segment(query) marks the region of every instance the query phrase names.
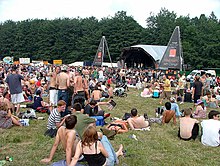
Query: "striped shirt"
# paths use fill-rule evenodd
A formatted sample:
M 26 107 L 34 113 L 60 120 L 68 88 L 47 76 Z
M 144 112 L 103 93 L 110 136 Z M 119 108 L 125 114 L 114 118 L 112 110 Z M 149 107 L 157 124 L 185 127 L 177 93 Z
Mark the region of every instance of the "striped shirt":
M 61 116 L 57 109 L 53 109 L 48 119 L 47 129 L 54 129 L 58 128 L 56 127 L 56 123 L 60 123 L 61 121 Z

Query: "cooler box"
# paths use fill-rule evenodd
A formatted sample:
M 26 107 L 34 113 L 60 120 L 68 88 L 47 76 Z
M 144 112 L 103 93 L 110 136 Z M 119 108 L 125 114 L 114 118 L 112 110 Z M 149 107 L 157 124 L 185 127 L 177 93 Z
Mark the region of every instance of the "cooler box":
M 104 124 L 104 117 L 102 116 L 91 116 L 91 118 L 95 118 L 96 120 L 96 126 L 103 126 Z
M 152 97 L 155 98 L 159 98 L 160 95 L 159 90 L 154 90 L 153 93 Z

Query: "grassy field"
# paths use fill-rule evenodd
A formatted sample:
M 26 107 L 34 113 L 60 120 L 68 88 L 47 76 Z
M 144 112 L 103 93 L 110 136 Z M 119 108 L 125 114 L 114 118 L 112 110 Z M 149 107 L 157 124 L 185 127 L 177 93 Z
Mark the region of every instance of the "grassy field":
M 116 150 L 121 143 L 127 151 L 127 157 L 120 157 L 120 166 L 158 166 L 162 165 L 169 166 L 186 166 L 190 165 L 194 166 L 207 165 L 215 166 L 220 165 L 219 148 L 214 148 L 203 146 L 200 141 L 200 138 L 194 141 L 182 141 L 178 139 L 177 134 L 179 123 L 176 127 L 172 123 L 162 126 L 157 124 L 153 124 L 150 131 L 130 131 L 127 133 L 115 136 L 115 140 L 110 140 Z M 17 166 L 38 166 L 43 165 L 39 161 L 48 155 L 52 146 L 54 139 L 51 139 L 43 135 L 46 129 L 47 120 L 32 120 L 29 127 L 21 127 L 23 128 L 16 127 L 6 130 L 0 130 L 0 160 L 4 159 L 7 156 L 13 156 L 13 162 L 7 162 L 6 165 Z M 128 93 L 128 97 L 122 98 L 115 97 L 114 100 L 116 101 L 117 105 L 111 112 L 112 117 L 122 117 L 125 112 L 130 112 L 131 108 L 137 108 L 140 114 L 147 112 L 149 117 L 155 117 L 154 111 L 159 105 L 159 99 L 145 98 L 139 97 L 140 91 L 134 90 L 130 90 Z M 53 161 L 57 161 L 65 158 L 65 154 L 60 146 L 55 155 Z M 192 103 L 185 103 L 181 105 L 181 109 L 189 107 L 192 107 Z M 138 141 L 135 140 L 128 137 L 132 134 L 136 134 Z M 43 116 L 47 119 L 47 114 L 38 114 L 39 116 Z

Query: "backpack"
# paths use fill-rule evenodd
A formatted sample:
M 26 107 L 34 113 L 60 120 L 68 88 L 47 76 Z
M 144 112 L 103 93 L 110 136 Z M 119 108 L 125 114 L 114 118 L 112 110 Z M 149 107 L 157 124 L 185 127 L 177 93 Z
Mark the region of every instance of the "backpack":
M 131 117 L 131 114 L 129 113 L 125 113 L 123 117 L 122 116 L 122 120 L 126 120 Z

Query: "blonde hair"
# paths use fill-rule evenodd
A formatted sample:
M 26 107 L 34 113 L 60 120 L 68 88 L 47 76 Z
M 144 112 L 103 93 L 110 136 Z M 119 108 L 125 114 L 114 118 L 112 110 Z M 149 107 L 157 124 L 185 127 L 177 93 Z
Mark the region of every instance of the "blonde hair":
M 3 111 L 7 111 L 8 109 L 8 105 L 4 102 L 0 102 L 0 110 Z

